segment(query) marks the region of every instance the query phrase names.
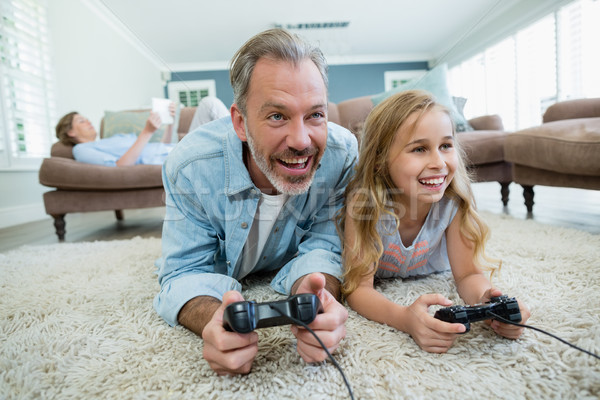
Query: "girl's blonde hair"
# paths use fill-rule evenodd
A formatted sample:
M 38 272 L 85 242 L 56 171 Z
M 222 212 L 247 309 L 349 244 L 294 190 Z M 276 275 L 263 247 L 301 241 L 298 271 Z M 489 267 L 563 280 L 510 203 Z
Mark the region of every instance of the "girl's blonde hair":
M 353 292 L 364 278 L 375 274 L 378 262 L 384 250 L 381 238 L 377 231 L 377 223 L 384 213 L 394 217 L 399 228 L 399 219 L 391 206 L 395 187 L 389 174 L 388 155 L 394 139 L 400 128 L 413 113 L 417 113 L 417 118 L 408 131 L 412 134 L 425 113 L 434 110 L 440 110 L 450 115 L 449 110 L 437 102 L 430 93 L 418 90 L 409 90 L 389 97 L 374 108 L 368 116 L 363 127 L 359 157 L 355 175 L 347 186 L 345 196 L 346 202 L 337 216 L 338 228 L 343 241 L 346 218 L 351 217 L 355 228 L 355 240 L 353 246 L 344 243 L 342 256 L 345 268 L 342 292 L 347 295 Z M 458 165 L 454 177 L 444 195 L 456 200 L 462 213 L 459 230 L 474 246 L 474 262 L 493 273 L 497 269 L 492 260 L 485 255 L 484 245 L 489 235 L 489 229 L 476 210 L 470 184 L 470 180 L 459 144 L 455 141 L 454 146 L 458 154 Z M 408 144 L 409 136 L 404 140 Z

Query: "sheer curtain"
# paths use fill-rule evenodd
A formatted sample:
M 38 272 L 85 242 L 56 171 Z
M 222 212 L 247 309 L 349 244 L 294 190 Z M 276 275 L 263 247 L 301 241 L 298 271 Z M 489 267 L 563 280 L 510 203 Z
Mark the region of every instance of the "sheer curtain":
M 600 36 L 600 1 L 588 0 L 577 0 L 544 17 L 449 70 L 449 83 L 451 94 L 468 98 L 464 111 L 467 118 L 488 114 L 500 114 L 507 131 L 538 125 L 546 108 L 557 101 L 579 98 L 600 97 L 600 58 L 598 54 L 598 40 Z

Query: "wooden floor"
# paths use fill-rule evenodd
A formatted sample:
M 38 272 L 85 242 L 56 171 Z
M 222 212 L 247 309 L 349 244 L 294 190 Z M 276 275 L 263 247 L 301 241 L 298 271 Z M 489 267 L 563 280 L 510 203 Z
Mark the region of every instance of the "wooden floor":
M 523 200 L 521 186 L 511 183 L 509 203 L 506 208 L 501 204 L 499 183 L 474 183 L 473 188 L 479 209 L 499 214 L 504 213 L 520 219 L 531 218 L 545 224 L 574 228 L 590 232 L 596 234 L 600 234 L 600 191 L 545 187 L 540 186 L 534 187 L 535 193 L 533 215 L 528 216 Z M 128 239 L 136 236 L 147 237 L 160 237 L 165 208 L 155 208 L 124 211 L 124 220 L 117 221 L 113 212 L 101 212 L 74 214 L 69 214 L 65 217 L 66 225 L 66 242 L 73 242 Z M 47 219 L 7 228 L 0 229 L 0 253 L 25 245 L 53 244 L 58 242 L 52 220 Z

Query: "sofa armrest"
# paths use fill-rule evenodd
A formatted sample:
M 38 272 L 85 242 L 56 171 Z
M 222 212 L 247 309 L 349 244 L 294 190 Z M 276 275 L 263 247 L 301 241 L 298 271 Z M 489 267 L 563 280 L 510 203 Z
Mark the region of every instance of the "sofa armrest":
M 361 131 L 366 118 L 374 106 L 372 99 L 372 96 L 363 96 L 343 101 L 337 104 L 338 114 L 339 114 L 340 124 L 355 134 L 357 134 Z
M 331 122 L 341 125 L 341 121 L 340 118 L 337 104 L 336 104 L 332 102 L 328 102 L 328 121 Z
M 179 140 L 188 133 L 191 123 L 197 107 L 183 107 L 180 111 L 177 132 Z
M 52 145 L 50 153 L 52 157 L 59 157 L 69 159 L 74 159 L 72 149 L 73 149 L 73 145 L 68 145 L 64 144 L 61 142 L 57 142 Z
M 559 120 L 583 118 L 587 118 L 600 117 L 600 98 L 589 98 L 587 99 L 580 99 L 564 101 L 553 104 L 547 109 L 543 116 L 543 122 L 545 123 Z
M 137 165 L 121 167 L 114 167 L 82 163 L 74 160 L 61 157 L 52 157 L 43 159 L 39 172 L 39 182 L 45 186 L 66 190 L 112 190 L 135 189 L 162 187 L 161 165 Z
M 482 116 L 471 119 L 467 122 L 472 126 L 474 130 L 484 130 L 503 131 L 504 129 L 501 117 L 498 115 L 485 115 L 487 116 Z

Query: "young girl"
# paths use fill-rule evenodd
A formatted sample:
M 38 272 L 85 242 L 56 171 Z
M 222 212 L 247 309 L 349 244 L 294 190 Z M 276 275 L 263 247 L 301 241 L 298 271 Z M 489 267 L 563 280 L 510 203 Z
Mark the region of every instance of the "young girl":
M 466 331 L 464 325 L 447 323 L 434 318 L 428 311 L 430 305 L 450 306 L 452 302 L 440 294 L 427 294 L 420 296 L 410 307 L 396 304 L 374 289 L 374 278 L 405 277 L 428 274 L 451 269 L 459 295 L 469 305 L 485 302 L 503 293 L 491 286 L 481 269 L 494 270 L 484 252 L 484 245 L 488 235 L 488 229 L 475 210 L 469 179 L 454 136 L 454 128 L 448 110 L 436 102 L 429 93 L 415 90 L 400 93 L 390 97 L 373 109 L 365 122 L 357 171 L 346 190 L 347 202 L 341 212 L 339 221 L 344 237 L 343 257 L 345 268 L 343 291 L 350 306 L 364 317 L 389 325 L 410 334 L 419 346 L 426 351 L 438 353 L 447 352 L 459 333 Z M 493 320 L 490 325 L 497 333 L 508 338 L 519 338 L 523 328 Z M 519 302 L 523 323 L 530 316 L 529 310 Z

